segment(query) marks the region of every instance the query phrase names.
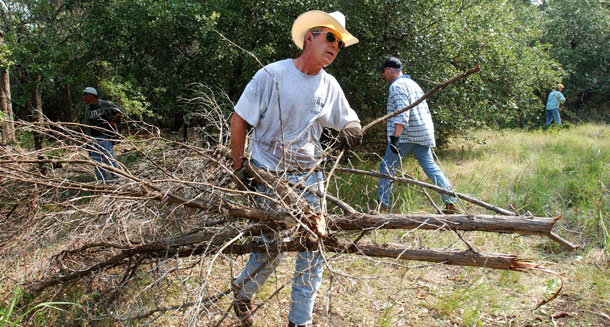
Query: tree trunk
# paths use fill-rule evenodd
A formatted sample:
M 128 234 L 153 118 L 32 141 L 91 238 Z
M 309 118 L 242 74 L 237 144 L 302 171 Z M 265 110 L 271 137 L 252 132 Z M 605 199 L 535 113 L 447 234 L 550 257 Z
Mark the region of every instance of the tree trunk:
M 33 91 L 33 98 L 34 102 L 32 110 L 36 122 L 42 126 L 43 122 L 42 103 L 40 90 L 41 80 L 41 74 L 37 75 Z M 36 150 L 40 150 L 43 148 L 44 134 L 34 130 L 34 145 Z M 47 171 L 47 167 L 42 162 L 38 164 L 38 168 L 41 174 L 46 175 Z M 44 156 L 42 154 L 38 154 L 38 160 L 44 160 Z
M 38 75 L 36 79 L 35 85 L 33 91 L 33 101 L 34 99 L 33 113 L 35 118 L 38 123 L 42 124 L 43 120 L 42 105 L 41 95 L 40 93 L 41 75 Z M 40 133 L 36 132 L 34 133 L 35 149 L 38 150 L 42 149 L 43 135 Z
M 76 114 L 74 107 L 74 105 L 71 98 L 71 90 L 69 85 L 65 85 L 67 86 L 63 86 L 64 90 L 64 93 L 66 101 L 66 105 L 65 110 L 63 115 L 60 115 L 63 117 L 64 121 L 74 121 Z
M 0 143 L 7 144 L 13 144 L 15 141 L 15 137 L 14 120 L 12 108 L 12 102 L 10 88 L 10 77 L 8 65 L 1 68 L 0 89 L 0 107 L 5 116 L 5 119 L 1 126 L 2 130 L 2 138 Z M 4 43 L 4 32 L 0 30 L 0 48 Z

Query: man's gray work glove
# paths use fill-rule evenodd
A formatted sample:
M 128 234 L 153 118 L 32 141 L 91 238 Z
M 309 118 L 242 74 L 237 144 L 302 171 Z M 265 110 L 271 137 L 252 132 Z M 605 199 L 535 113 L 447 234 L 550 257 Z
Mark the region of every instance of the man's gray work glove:
M 359 145 L 362 143 L 363 135 L 362 128 L 359 122 L 348 122 L 340 132 L 338 138 L 344 149 L 347 150 L 351 148 Z
M 258 184 L 256 180 L 248 174 L 245 168 L 248 162 L 247 158 L 242 158 L 242 166 L 233 173 L 233 177 L 234 181 L 239 189 L 246 191 L 256 191 L 257 184 Z
M 390 148 L 393 153 L 400 155 L 399 144 L 400 136 L 390 136 Z

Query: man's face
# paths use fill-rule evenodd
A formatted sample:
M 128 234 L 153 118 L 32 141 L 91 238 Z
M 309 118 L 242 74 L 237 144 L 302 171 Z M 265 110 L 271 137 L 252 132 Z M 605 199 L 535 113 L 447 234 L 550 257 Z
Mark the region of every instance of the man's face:
M 382 75 L 385 81 L 388 83 L 392 82 L 394 79 L 394 72 L 395 68 L 389 67 L 384 67 L 382 71 Z
M 559 92 L 562 92 L 564 88 L 563 86 L 559 86 L 558 88 Z
M 84 93 L 83 96 L 83 102 L 88 105 L 94 104 L 96 99 L 94 95 L 88 93 Z
M 339 37 L 339 33 L 329 28 L 323 27 L 319 33 L 313 34 L 310 31 L 309 33 L 312 39 L 307 46 L 307 50 L 311 51 L 316 61 L 321 65 L 325 67 L 331 64 L 335 59 L 339 51 L 339 47 L 338 43 Z M 326 36 L 326 32 L 334 34 L 336 40 L 329 42 Z

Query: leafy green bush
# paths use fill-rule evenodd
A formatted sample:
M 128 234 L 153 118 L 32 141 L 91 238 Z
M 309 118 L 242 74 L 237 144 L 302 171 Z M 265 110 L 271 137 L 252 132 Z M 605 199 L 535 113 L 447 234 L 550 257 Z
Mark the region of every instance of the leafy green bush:
M 144 95 L 140 91 L 137 86 L 130 82 L 121 82 L 117 76 L 109 79 L 103 79 L 100 83 L 100 94 L 110 99 L 123 109 L 127 115 L 134 119 L 142 119 L 145 117 L 149 117 L 153 118 L 155 114 L 152 110 Z

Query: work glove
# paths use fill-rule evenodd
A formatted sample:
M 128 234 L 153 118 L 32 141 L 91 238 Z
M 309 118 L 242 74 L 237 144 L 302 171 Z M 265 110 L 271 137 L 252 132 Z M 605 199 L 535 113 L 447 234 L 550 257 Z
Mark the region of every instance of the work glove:
M 345 126 L 340 132 L 338 137 L 339 141 L 345 150 L 347 150 L 351 148 L 359 145 L 362 143 L 363 135 L 362 128 L 359 122 L 354 122 L 347 123 Z
M 240 190 L 247 191 L 255 191 L 258 184 L 256 180 L 251 176 L 247 172 L 245 168 L 248 162 L 248 159 L 244 158 L 242 160 L 242 166 L 233 173 L 232 177 L 237 186 Z
M 400 155 L 399 144 L 400 137 L 398 136 L 390 136 L 390 148 L 393 153 Z

